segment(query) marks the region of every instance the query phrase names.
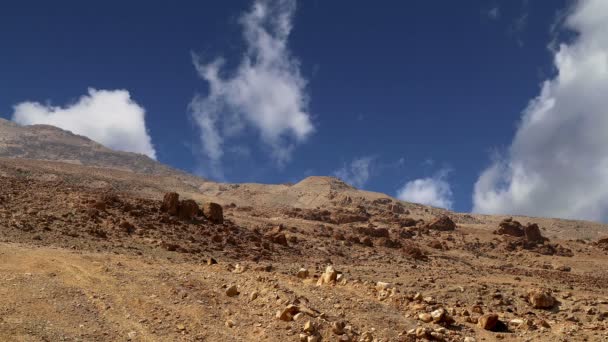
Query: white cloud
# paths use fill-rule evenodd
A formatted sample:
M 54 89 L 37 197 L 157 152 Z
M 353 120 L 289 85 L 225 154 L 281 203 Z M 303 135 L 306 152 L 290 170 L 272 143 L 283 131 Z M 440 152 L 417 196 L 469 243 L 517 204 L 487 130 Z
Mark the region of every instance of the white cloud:
M 254 2 L 251 10 L 243 15 L 240 20 L 247 48 L 239 66 L 234 73 L 226 77 L 220 75 L 225 62 L 220 58 L 205 65 L 198 56 L 194 56 L 194 63 L 201 78 L 208 82 L 209 91 L 206 96 L 196 95 L 190 105 L 192 115 L 201 132 L 201 139 L 205 154 L 214 165 L 220 165 L 227 140 L 238 136 L 250 127 L 270 149 L 273 159 L 281 165 L 290 159 L 291 154 L 297 143 L 304 141 L 314 130 L 308 110 L 308 97 L 306 91 L 306 81 L 300 73 L 298 60 L 291 55 L 287 45 L 296 5 L 295 0 L 259 0 Z
M 450 186 L 446 179 L 447 177 L 447 171 L 443 171 L 433 177 L 423 178 L 410 181 L 405 184 L 397 193 L 397 198 L 401 200 L 411 202 L 449 209 L 451 209 L 453 205 L 453 194 Z
M 89 138 L 107 147 L 118 150 L 144 154 L 155 159 L 156 154 L 145 125 L 145 110 L 130 98 L 129 92 L 125 90 L 99 90 L 88 88 L 88 95 L 83 96 L 75 103 L 62 107 L 47 105 L 36 102 L 23 102 L 15 105 L 12 120 L 22 125 L 41 124 L 46 124 L 55 126 Z
M 362 187 L 366 184 L 369 179 L 370 175 L 372 160 L 374 160 L 370 157 L 362 157 L 354 160 L 349 164 L 334 172 L 334 175 L 339 178 L 345 182 L 358 188 Z
M 608 17 L 608 2 L 604 0 L 588 0 L 577 2 L 564 22 L 567 28 L 579 34 L 571 42 L 561 44 L 554 52 L 554 64 L 558 75 L 543 83 L 540 95 L 531 101 L 523 113 L 517 132 L 505 158 L 497 160 L 481 174 L 475 186 L 473 198 L 475 212 L 515 214 L 608 221 L 608 108 Z

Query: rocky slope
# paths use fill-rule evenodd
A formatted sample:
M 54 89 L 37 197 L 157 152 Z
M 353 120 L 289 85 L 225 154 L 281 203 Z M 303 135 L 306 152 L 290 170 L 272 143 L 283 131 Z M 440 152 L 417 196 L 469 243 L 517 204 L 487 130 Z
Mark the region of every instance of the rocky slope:
M 20 158 L 12 152 L 0 160 L 0 331 L 0 341 L 96 341 L 119 340 L 148 341 L 412 341 L 604 341 L 608 339 L 608 231 L 605 225 L 580 221 L 462 214 L 395 200 L 386 195 L 358 190 L 332 177 L 310 177 L 294 185 L 223 184 L 158 172 L 143 173 L 133 169 L 137 162 L 130 159 L 124 167 L 81 162 L 62 163 L 57 156 L 95 156 L 99 145 L 80 145 L 81 138 L 68 135 L 79 151 L 27 152 L 44 160 Z M 18 146 L 23 137 L 12 136 L 13 152 L 30 149 Z

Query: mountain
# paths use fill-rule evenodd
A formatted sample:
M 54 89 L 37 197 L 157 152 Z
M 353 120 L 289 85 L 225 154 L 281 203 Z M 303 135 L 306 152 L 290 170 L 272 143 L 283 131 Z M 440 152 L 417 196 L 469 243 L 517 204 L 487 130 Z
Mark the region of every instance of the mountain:
M 472 341 L 476 340 L 533 341 L 578 340 L 597 341 L 608 340 L 608 271 L 604 266 L 608 258 L 608 226 L 599 223 L 557 219 L 460 213 L 397 200 L 385 194 L 357 189 L 334 177 L 311 176 L 295 184 L 220 183 L 191 175 L 137 154 L 112 151 L 88 139 L 51 126 L 20 126 L 0 119 L 0 294 L 0 341 L 111 340 L 152 341 L 332 341 Z
M 80 165 L 128 171 L 149 175 L 166 176 L 186 176 L 186 173 L 174 169 L 156 161 L 144 155 L 134 153 L 111 150 L 87 138 L 50 125 L 34 125 L 22 126 L 7 120 L 0 118 L 0 157 L 56 161 Z

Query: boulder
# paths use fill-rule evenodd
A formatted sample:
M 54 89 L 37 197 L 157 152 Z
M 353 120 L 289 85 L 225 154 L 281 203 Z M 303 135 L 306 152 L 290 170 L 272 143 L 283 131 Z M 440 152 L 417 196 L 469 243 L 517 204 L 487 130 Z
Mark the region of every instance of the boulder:
M 545 238 L 542 236 L 539 228 L 537 224 L 533 223 L 532 224 L 528 224 L 524 229 L 525 238 L 527 242 L 534 243 L 540 243 L 544 242 Z
M 418 221 L 410 217 L 407 217 L 400 220 L 400 226 L 403 227 L 413 227 L 417 225 Z
M 199 211 L 199 207 L 197 203 L 193 200 L 191 199 L 187 199 L 189 200 L 184 200 L 180 202 L 178 212 L 178 217 L 181 219 L 186 220 L 190 220 L 194 219 L 197 215 Z
M 236 285 L 232 285 L 228 287 L 225 292 L 227 296 L 232 297 L 236 296 L 240 293 L 239 292 Z
M 163 198 L 163 201 L 161 205 L 161 211 L 167 212 L 168 214 L 173 215 L 177 215 L 179 207 L 179 194 L 178 194 L 174 192 L 169 192 L 171 193 L 166 193 Z
M 309 277 L 309 271 L 305 268 L 300 268 L 296 274 L 296 277 L 303 279 L 305 279 Z
M 325 272 L 321 275 L 317 283 L 318 287 L 319 286 L 326 284 L 335 284 L 337 279 L 338 273 L 334 268 L 332 265 L 328 265 L 326 268 Z
M 499 321 L 499 317 L 498 315 L 493 313 L 491 313 L 480 316 L 478 320 L 478 326 L 482 328 L 483 329 L 492 331 L 496 328 Z
M 456 225 L 452 220 L 451 218 L 446 215 L 444 215 L 427 224 L 426 228 L 430 229 L 442 231 L 450 231 L 455 230 L 456 226 Z
M 454 320 L 448 313 L 445 309 L 441 308 L 440 308 L 431 312 L 430 314 L 434 323 L 447 325 L 451 324 L 455 321 Z
M 537 289 L 529 292 L 528 295 L 528 301 L 534 308 L 543 309 L 549 309 L 553 307 L 556 303 L 555 299 L 550 293 L 545 290 L 541 289 Z
M 394 204 L 390 204 L 388 208 L 391 212 L 398 214 L 406 213 L 405 212 L 405 208 L 400 203 L 396 203 Z
M 272 231 L 268 233 L 265 236 L 268 240 L 274 243 L 279 244 L 284 246 L 288 246 L 288 243 L 287 238 L 284 233 L 280 232 Z
M 223 222 L 223 211 L 222 206 L 216 203 L 212 202 L 208 202 L 203 205 L 202 212 L 203 210 L 203 215 L 210 221 L 217 224 L 222 224 Z
M 285 321 L 292 321 L 294 316 L 300 311 L 297 305 L 289 304 L 284 309 L 277 311 L 276 317 L 280 320 Z
M 502 221 L 499 225 L 500 228 L 497 231 L 498 234 L 504 235 L 508 235 L 517 237 L 521 237 L 524 236 L 524 227 L 517 221 L 512 220 L 512 218 L 507 218 Z

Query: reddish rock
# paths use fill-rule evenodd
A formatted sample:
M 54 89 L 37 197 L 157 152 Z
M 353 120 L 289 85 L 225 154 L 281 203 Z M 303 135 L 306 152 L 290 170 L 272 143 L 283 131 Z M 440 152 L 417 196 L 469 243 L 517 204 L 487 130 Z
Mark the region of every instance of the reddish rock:
M 508 235 L 518 237 L 520 237 L 524 236 L 524 227 L 517 221 L 513 221 L 512 218 L 507 218 L 502 221 L 499 225 L 500 228 L 497 231 L 498 234 L 504 235 Z
M 417 225 L 418 221 L 410 217 L 406 217 L 406 218 L 401 219 L 400 224 L 401 227 L 412 227 Z
M 203 210 L 203 215 L 210 221 L 214 223 L 219 224 L 223 223 L 223 211 L 222 206 L 216 203 L 212 202 L 208 202 L 203 205 L 202 212 Z
M 195 218 L 199 211 L 199 208 L 198 204 L 193 200 L 189 199 L 183 201 L 179 204 L 178 215 L 179 218 L 185 220 L 191 220 Z
M 423 260 L 427 258 L 426 255 L 422 249 L 415 244 L 413 243 L 409 243 L 404 245 L 403 250 L 405 254 L 411 258 L 419 260 Z
M 479 327 L 483 329 L 492 331 L 496 328 L 499 322 L 499 317 L 497 314 L 491 313 L 490 314 L 486 314 L 479 317 L 478 322 Z
M 269 240 L 274 243 L 286 246 L 288 245 L 287 239 L 284 233 L 280 232 L 272 232 L 268 234 L 267 233 L 266 238 Z
M 526 241 L 533 243 L 542 243 L 545 239 L 541 234 L 540 230 L 537 224 L 533 223 L 528 225 L 524 228 L 525 237 Z
M 179 194 L 175 193 L 176 192 L 172 192 L 170 193 L 166 193 L 163 198 L 163 201 L 161 207 L 161 211 L 167 212 L 168 214 L 173 215 L 177 215 L 179 208 Z
M 545 309 L 549 309 L 553 307 L 556 303 L 555 298 L 551 294 L 544 290 L 540 289 L 529 291 L 528 296 L 528 301 L 534 308 Z
M 442 231 L 451 231 L 455 229 L 456 227 L 455 223 L 451 220 L 451 218 L 446 215 L 444 215 L 427 224 L 427 228 L 430 229 Z

